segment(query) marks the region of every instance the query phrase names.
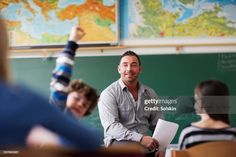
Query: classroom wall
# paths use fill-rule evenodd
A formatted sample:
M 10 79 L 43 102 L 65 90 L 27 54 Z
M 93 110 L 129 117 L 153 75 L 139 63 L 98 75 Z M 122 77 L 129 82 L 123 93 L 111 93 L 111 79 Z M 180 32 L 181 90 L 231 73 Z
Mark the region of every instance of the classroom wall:
M 141 55 L 142 64 L 143 70 L 140 77 L 141 81 L 155 90 L 159 96 L 167 96 L 175 97 L 186 96 L 193 96 L 193 90 L 196 84 L 205 79 L 218 79 L 226 82 L 229 87 L 231 95 L 236 95 L 236 53 L 218 53 L 216 54 L 204 54 L 158 55 Z M 77 57 L 74 70 L 73 79 L 81 78 L 92 86 L 96 88 L 99 93 L 111 83 L 119 78 L 117 71 L 117 65 L 119 61 L 119 56 L 96 56 L 92 57 Z M 41 59 L 43 58 L 23 58 L 19 59 L 11 59 L 11 63 L 13 72 L 13 78 L 17 81 L 28 85 L 38 90 L 48 97 L 49 91 L 49 85 L 51 74 L 55 64 L 55 58 Z M 178 100 L 177 108 L 177 112 L 165 113 L 165 119 L 180 123 L 180 128 L 174 142 L 176 144 L 181 129 L 192 121 L 199 119 L 195 114 L 191 113 L 188 109 L 193 105 L 189 97 L 187 97 L 187 100 Z M 84 120 L 87 121 L 92 125 L 102 130 L 97 110 L 97 108 L 91 116 Z M 234 126 L 236 126 L 236 120 L 235 115 L 231 115 L 231 121 Z

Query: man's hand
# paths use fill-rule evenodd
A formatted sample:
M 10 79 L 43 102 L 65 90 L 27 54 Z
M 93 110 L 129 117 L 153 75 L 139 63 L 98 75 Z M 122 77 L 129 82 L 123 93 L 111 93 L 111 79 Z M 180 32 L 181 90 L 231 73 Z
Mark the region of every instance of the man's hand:
M 78 26 L 74 26 L 76 27 L 72 27 L 71 32 L 69 37 L 69 41 L 72 41 L 77 42 L 86 34 L 82 28 Z
M 149 136 L 143 136 L 140 142 L 141 144 L 150 150 L 153 150 L 159 147 L 159 144 L 157 140 Z

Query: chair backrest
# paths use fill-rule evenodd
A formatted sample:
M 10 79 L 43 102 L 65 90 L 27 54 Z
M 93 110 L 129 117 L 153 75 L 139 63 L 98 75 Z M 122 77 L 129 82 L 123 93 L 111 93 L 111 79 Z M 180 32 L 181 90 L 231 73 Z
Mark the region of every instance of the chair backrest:
M 236 155 L 236 141 L 222 141 L 220 142 L 210 142 L 197 145 L 188 149 L 182 150 L 172 150 L 171 153 L 172 157 L 235 157 Z

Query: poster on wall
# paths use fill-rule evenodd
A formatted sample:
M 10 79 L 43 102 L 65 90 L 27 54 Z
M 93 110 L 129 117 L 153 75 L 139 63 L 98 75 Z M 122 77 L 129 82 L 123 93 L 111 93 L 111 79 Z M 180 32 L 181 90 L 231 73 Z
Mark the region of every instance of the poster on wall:
M 81 45 L 89 46 L 110 45 L 117 45 L 119 40 L 118 23 L 118 0 L 29 0 L 15 1 L 5 0 L 0 2 L 0 12 L 4 19 L 8 27 L 11 47 L 16 48 L 33 48 L 56 47 L 65 45 L 72 26 L 79 26 L 83 28 L 86 34 L 80 42 Z
M 125 37 L 124 42 L 127 44 L 171 44 L 200 44 L 215 43 L 215 42 L 224 44 L 225 43 L 236 43 L 236 16 L 235 12 L 236 8 L 236 0 L 149 0 L 151 1 L 143 0 L 129 0 L 126 5 L 128 6 L 127 13 L 128 17 L 126 21 L 124 19 L 128 26 L 128 33 Z

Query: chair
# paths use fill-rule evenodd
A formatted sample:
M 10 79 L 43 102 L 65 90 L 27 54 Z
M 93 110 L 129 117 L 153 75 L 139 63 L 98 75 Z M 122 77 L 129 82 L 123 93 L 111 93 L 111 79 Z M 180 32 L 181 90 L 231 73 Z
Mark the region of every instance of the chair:
M 234 141 L 222 141 L 220 142 L 211 142 L 200 144 L 190 148 L 183 150 L 172 150 L 171 152 L 171 156 L 174 157 L 235 157 L 236 155 L 236 142 Z

